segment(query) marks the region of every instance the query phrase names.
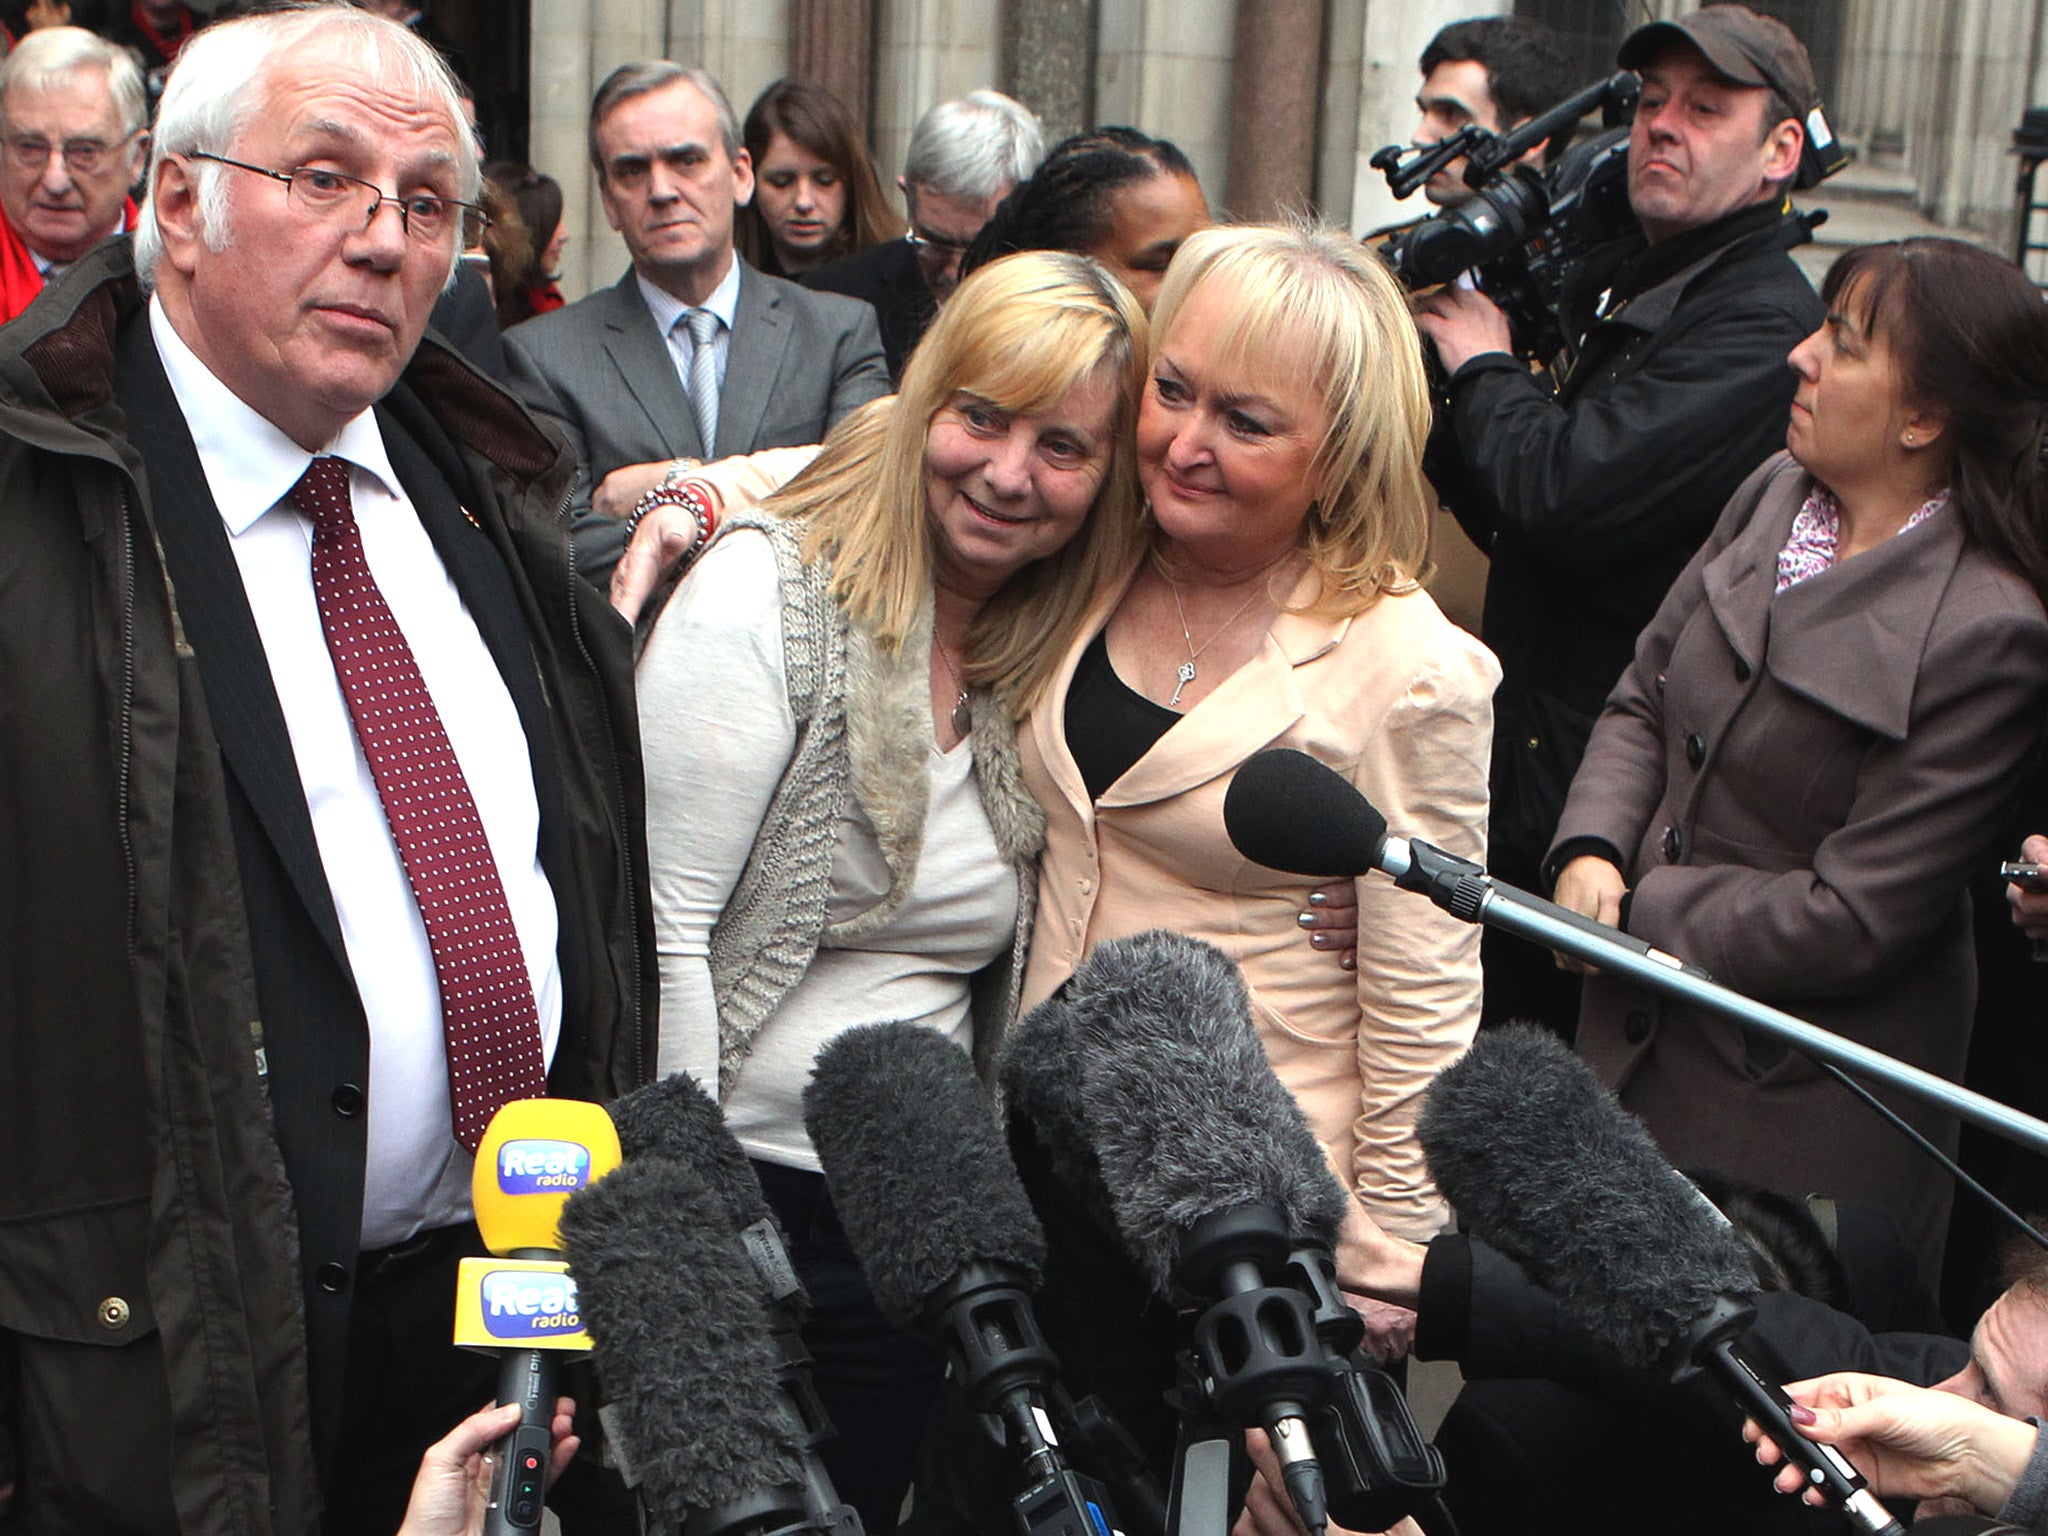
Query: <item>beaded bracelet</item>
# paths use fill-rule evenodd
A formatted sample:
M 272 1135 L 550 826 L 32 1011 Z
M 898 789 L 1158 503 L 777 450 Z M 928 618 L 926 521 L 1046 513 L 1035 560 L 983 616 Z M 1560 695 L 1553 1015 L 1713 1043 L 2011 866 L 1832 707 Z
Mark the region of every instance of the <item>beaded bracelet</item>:
M 673 471 L 636 503 L 624 522 L 625 545 L 630 547 L 641 521 L 654 508 L 662 506 L 680 507 L 690 512 L 697 524 L 697 533 L 681 558 L 686 561 L 694 558 L 708 543 L 717 527 L 717 515 L 707 486 L 697 480 L 674 481 Z

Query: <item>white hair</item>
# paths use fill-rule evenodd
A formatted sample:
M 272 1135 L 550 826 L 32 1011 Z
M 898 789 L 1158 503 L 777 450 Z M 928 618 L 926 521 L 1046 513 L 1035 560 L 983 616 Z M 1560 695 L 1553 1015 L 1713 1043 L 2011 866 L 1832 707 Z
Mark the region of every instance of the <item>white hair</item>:
M 82 28 L 66 26 L 34 30 L 22 38 L 0 64 L 0 119 L 5 119 L 8 96 L 16 89 L 43 91 L 64 86 L 82 70 L 104 69 L 111 97 L 125 132 L 131 135 L 147 127 L 147 97 L 143 79 L 133 54 Z
M 166 85 L 159 109 L 147 183 L 153 194 L 159 167 L 167 156 L 230 153 L 264 100 L 270 64 L 279 55 L 317 35 L 337 38 L 359 49 L 362 74 L 409 92 L 444 111 L 455 130 L 459 198 L 474 203 L 480 194 L 481 168 L 475 137 L 466 129 L 459 85 L 438 52 L 402 26 L 349 4 L 302 5 L 216 23 L 197 33 L 182 49 Z M 227 246 L 228 168 L 211 160 L 191 164 L 197 187 L 196 225 L 201 238 L 215 251 Z M 152 285 L 164 244 L 152 198 L 141 209 L 134 235 L 135 265 L 145 288 Z M 450 239 L 451 282 L 460 236 L 459 221 Z
M 999 92 L 983 89 L 927 109 L 914 126 L 905 154 L 904 179 L 943 196 L 984 199 L 1002 194 L 1030 177 L 1045 154 L 1043 128 L 1038 117 L 1022 104 Z

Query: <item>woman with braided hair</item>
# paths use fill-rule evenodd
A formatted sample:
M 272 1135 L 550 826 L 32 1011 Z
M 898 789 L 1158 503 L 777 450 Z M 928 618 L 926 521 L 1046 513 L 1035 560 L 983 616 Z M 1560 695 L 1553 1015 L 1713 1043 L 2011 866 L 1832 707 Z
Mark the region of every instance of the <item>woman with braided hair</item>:
M 1185 238 L 1213 221 L 1191 164 L 1177 146 L 1127 127 L 1110 126 L 1075 135 L 1055 146 L 1036 172 L 1005 198 L 962 259 L 962 276 L 1007 253 L 1033 249 L 1066 251 L 1094 258 L 1125 284 L 1149 313 L 1169 264 Z

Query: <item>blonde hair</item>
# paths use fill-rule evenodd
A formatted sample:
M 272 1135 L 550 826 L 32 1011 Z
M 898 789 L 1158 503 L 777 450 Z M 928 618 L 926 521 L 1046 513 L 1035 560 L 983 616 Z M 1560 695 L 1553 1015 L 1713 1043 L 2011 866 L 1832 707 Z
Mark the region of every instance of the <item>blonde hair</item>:
M 1180 308 L 1198 288 L 1221 296 L 1228 309 L 1217 336 L 1217 363 L 1268 380 L 1305 379 L 1330 414 L 1329 427 L 1311 466 L 1313 503 L 1307 521 L 1305 549 L 1323 582 L 1318 608 L 1353 614 L 1370 607 L 1383 592 L 1411 590 L 1425 572 L 1432 498 L 1421 466 L 1432 414 L 1420 343 L 1404 293 L 1382 264 L 1346 233 L 1305 221 L 1279 224 L 1211 227 L 1187 238 L 1167 271 L 1153 314 L 1154 335 L 1165 339 Z
M 1144 316 L 1127 290 L 1089 259 L 1063 253 L 1027 251 L 990 264 L 962 283 L 916 348 L 897 396 L 878 401 L 842 421 L 810 468 L 768 503 L 768 511 L 807 523 L 802 546 L 805 559 L 833 561 L 833 595 L 852 619 L 892 650 L 899 649 L 914 619 L 931 600 L 936 557 L 924 483 L 925 440 L 933 417 L 960 393 L 970 393 L 1009 413 L 1044 410 L 1105 367 L 1114 375 L 1116 402 L 1104 478 L 1083 530 L 1058 551 L 1018 571 L 978 612 L 962 659 L 966 681 L 991 686 L 1013 716 L 1020 716 L 1043 690 L 1106 585 L 1127 573 L 1143 550 L 1142 511 L 1131 444 L 1147 358 Z

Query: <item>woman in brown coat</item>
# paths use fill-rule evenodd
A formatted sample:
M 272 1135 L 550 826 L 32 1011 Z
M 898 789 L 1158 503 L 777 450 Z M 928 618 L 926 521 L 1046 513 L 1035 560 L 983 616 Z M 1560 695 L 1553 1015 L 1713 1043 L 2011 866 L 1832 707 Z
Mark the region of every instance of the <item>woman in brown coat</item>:
M 1825 280 L 1826 322 L 1790 355 L 1800 379 L 1787 446 L 1743 485 L 1646 630 L 1596 729 L 1548 859 L 1559 901 L 1704 967 L 1721 983 L 1952 1079 L 1964 1066 L 1976 987 L 1967 886 L 2025 772 L 2048 706 L 2048 472 L 2042 465 L 2048 410 L 2048 308 L 2008 263 L 1955 241 L 1915 240 L 1848 252 Z M 1578 1048 L 1675 1159 L 1790 1191 L 1880 1200 L 1895 1212 L 1930 1282 L 1937 1273 L 1949 1206 L 1949 1176 L 1803 1056 L 1615 978 L 1592 976 L 1584 993 Z M 1892 1106 L 1953 1153 L 1954 1121 L 1895 1098 Z

